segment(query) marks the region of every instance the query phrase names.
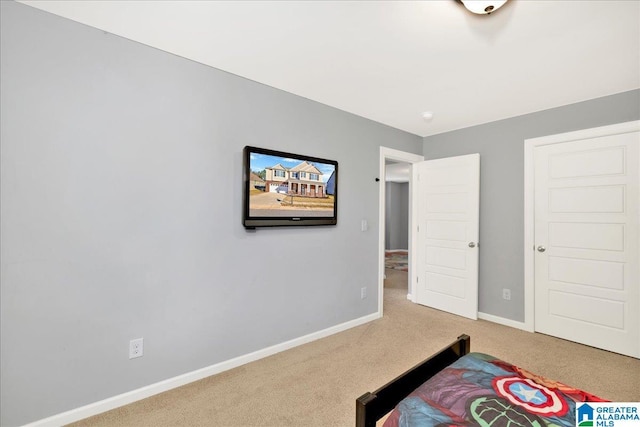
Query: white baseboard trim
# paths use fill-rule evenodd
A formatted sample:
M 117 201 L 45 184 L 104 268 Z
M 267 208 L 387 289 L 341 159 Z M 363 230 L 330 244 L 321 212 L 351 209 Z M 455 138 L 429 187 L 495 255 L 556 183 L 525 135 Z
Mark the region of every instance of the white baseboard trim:
M 316 332 L 225 361 L 171 378 L 134 390 L 93 403 L 27 424 L 25 427 L 40 427 L 61 426 L 87 418 L 146 398 L 231 369 L 275 354 L 349 329 L 380 318 L 382 313 L 377 312 Z
M 523 330 L 530 332 L 534 331 L 529 329 L 525 323 L 489 314 L 478 312 L 478 318 L 484 320 Z

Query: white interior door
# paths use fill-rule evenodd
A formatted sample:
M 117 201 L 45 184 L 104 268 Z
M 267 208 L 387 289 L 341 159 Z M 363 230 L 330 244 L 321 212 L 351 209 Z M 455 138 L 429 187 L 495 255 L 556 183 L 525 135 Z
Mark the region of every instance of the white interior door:
M 463 156 L 419 162 L 413 165 L 417 170 L 419 198 L 418 207 L 418 233 L 416 302 L 431 307 L 473 319 L 477 319 L 478 295 L 478 246 L 479 224 L 479 153 Z
M 640 310 L 639 196 L 639 177 L 638 173 L 640 132 L 632 132 L 540 146 L 534 148 L 535 190 L 535 247 L 535 331 L 640 358 Z

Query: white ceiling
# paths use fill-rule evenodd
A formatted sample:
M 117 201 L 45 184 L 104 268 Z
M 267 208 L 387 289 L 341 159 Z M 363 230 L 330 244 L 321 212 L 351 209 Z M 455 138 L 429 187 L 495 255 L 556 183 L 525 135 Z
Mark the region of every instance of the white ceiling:
M 552 1 L 512 0 L 491 15 L 472 15 L 454 0 L 424 1 L 47 1 L 21 1 L 27 4 L 249 79 L 299 95 L 420 136 L 425 136 L 640 88 L 640 1 L 586 0 Z M 432 122 L 424 122 L 423 111 L 433 111 Z

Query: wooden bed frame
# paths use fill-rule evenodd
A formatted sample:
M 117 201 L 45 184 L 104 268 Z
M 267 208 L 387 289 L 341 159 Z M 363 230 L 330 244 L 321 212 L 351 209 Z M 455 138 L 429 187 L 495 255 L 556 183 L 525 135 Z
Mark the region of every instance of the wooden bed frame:
M 368 392 L 364 394 L 356 400 L 356 427 L 375 427 L 377 421 L 393 409 L 403 399 L 421 385 L 440 371 L 468 353 L 470 349 L 470 337 L 464 334 L 451 344 L 372 393 Z

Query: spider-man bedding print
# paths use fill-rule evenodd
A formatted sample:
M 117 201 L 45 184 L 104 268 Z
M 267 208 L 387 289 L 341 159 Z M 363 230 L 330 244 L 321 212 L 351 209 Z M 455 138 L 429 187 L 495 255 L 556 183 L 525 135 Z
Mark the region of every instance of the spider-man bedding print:
M 385 422 L 384 427 L 476 426 L 507 427 L 532 426 L 536 427 L 575 426 L 575 403 L 588 401 L 600 402 L 605 400 L 585 392 L 531 373 L 516 366 L 482 353 L 470 353 L 440 372 L 399 403 Z

